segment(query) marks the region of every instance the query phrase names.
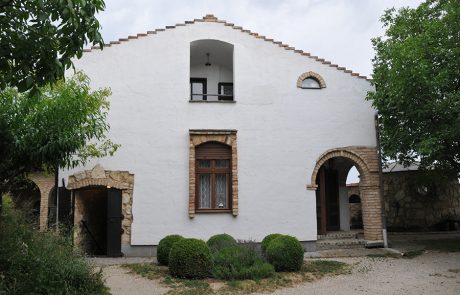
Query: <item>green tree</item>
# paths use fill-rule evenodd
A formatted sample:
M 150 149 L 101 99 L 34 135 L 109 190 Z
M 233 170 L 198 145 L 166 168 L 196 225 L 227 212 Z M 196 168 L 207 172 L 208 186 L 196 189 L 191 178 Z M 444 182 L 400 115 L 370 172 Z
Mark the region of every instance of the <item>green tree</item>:
M 100 25 L 95 15 L 104 9 L 105 5 L 103 0 L 0 0 L 0 90 L 10 86 L 18 87 L 20 92 L 33 88 L 51 83 L 64 78 L 64 71 L 73 66 L 72 61 L 74 57 L 80 58 L 82 54 L 84 45 L 89 43 L 103 47 L 103 42 L 99 32 Z
M 106 135 L 109 128 L 106 118 L 109 107 L 107 98 L 110 94 L 110 90 L 105 88 L 94 91 L 90 89 L 88 77 L 79 71 L 76 75 L 66 81 L 59 81 L 52 85 L 48 85 L 41 88 L 37 95 L 31 97 L 28 92 L 20 92 L 15 88 L 9 87 L 0 92 L 0 160 L 0 191 L 8 191 L 18 177 L 30 171 L 47 169 L 52 170 L 57 166 L 70 168 L 81 164 L 85 164 L 89 158 L 95 158 L 113 154 L 119 146 L 109 140 Z
M 385 36 L 372 39 L 376 55 L 373 61 L 374 70 L 373 81 L 376 91 L 368 93 L 368 98 L 378 111 L 383 154 L 388 159 L 396 160 L 406 165 L 419 160 L 422 169 L 438 169 L 460 176 L 460 0 L 427 0 L 415 8 L 390 9 L 385 12 L 381 19 L 386 30 Z

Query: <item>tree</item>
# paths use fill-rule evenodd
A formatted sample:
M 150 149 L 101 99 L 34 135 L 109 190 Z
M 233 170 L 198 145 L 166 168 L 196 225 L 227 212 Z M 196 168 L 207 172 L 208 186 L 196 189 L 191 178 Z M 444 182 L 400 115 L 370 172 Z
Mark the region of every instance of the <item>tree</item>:
M 99 31 L 100 25 L 95 15 L 105 8 L 104 0 L 0 0 L 0 91 L 8 86 L 18 87 L 20 92 L 45 85 L 64 78 L 64 72 L 73 65 L 71 59 L 75 57 L 80 58 L 83 51 L 83 46 L 89 42 L 95 45 L 103 46 L 103 42 Z
M 15 88 L 9 87 L 0 92 L 0 159 L 0 192 L 9 190 L 17 178 L 27 172 L 38 170 L 53 170 L 56 166 L 69 168 L 86 163 L 89 158 L 112 155 L 119 146 L 107 139 L 106 134 L 109 128 L 106 118 L 109 105 L 107 98 L 110 94 L 110 89 L 102 89 L 91 91 L 88 77 L 79 71 L 76 75 L 66 81 L 59 81 L 52 85 L 42 87 L 36 96 L 30 96 L 28 92 L 21 93 Z
M 386 11 L 381 19 L 386 30 L 385 36 L 372 39 L 376 55 L 373 61 L 374 70 L 373 81 L 376 91 L 368 93 L 367 99 L 371 100 L 379 115 L 379 124 L 383 154 L 388 159 L 396 160 L 406 165 L 420 160 L 420 169 L 438 169 L 460 177 L 460 20 L 460 0 L 427 0 L 416 9 L 404 8 L 397 11 L 393 8 Z

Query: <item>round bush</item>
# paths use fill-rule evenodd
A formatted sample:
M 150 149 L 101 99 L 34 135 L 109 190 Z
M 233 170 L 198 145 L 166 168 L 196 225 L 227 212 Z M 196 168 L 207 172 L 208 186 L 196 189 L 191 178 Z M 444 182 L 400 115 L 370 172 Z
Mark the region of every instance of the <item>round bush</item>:
M 235 246 L 237 243 L 235 239 L 231 236 L 227 234 L 223 233 L 225 234 L 220 234 L 212 236 L 207 242 L 207 244 L 211 250 L 212 252 L 216 252 L 227 247 L 231 246 Z
M 213 267 L 212 255 L 210 249 L 204 241 L 196 239 L 183 239 L 176 242 L 172 247 L 169 258 L 169 270 L 172 276 L 191 279 L 201 279 L 209 276 Z
M 178 241 L 184 239 L 182 236 L 178 235 L 169 235 L 160 240 L 160 241 L 158 245 L 157 252 L 157 258 L 159 265 L 166 265 L 166 267 L 169 263 L 169 256 L 172 246 Z
M 269 262 L 273 265 L 276 271 L 299 271 L 301 267 L 303 262 L 304 252 L 302 246 L 298 240 L 294 237 L 286 235 L 283 235 L 276 238 L 270 242 L 266 250 L 267 257 Z
M 282 235 L 278 233 L 273 233 L 275 234 L 270 234 L 268 235 L 262 240 L 261 245 L 262 253 L 266 254 L 266 250 L 271 241 L 280 236 L 282 236 Z

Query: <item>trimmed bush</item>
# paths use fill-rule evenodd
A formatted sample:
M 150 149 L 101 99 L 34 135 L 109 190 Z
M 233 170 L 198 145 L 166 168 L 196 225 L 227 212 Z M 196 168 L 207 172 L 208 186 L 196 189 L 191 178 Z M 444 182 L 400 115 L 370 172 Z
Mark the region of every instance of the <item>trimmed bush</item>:
M 201 279 L 209 276 L 213 267 L 212 255 L 210 249 L 204 241 L 196 239 L 183 239 L 176 242 L 172 247 L 169 258 L 169 270 L 172 276 L 190 279 Z
M 282 235 L 278 233 L 273 233 L 275 234 L 270 234 L 265 237 L 262 241 L 261 244 L 261 249 L 263 254 L 265 255 L 266 251 L 267 248 L 271 241 L 280 236 L 282 236 Z
M 230 246 L 235 246 L 237 243 L 235 239 L 231 236 L 227 234 L 223 233 L 225 234 L 220 234 L 212 236 L 207 242 L 207 244 L 213 253 Z
M 52 232 L 40 232 L 34 229 L 27 223 L 23 214 L 12 207 L 11 200 L 4 197 L 3 210 L 1 215 L 0 238 L 0 294 L 109 294 L 104 284 L 101 272 L 95 272 L 83 256 L 78 253 L 73 247 L 70 240 Z
M 214 261 L 213 276 L 216 278 L 228 280 L 236 280 L 251 279 L 256 280 L 272 276 L 275 272 L 272 265 L 263 261 L 254 250 L 240 245 L 235 246 L 230 246 L 225 248 L 214 254 Z
M 269 262 L 273 265 L 276 271 L 300 271 L 303 261 L 304 253 L 302 246 L 298 240 L 294 237 L 286 235 L 283 235 L 276 238 L 270 242 L 266 250 L 267 257 Z
M 169 263 L 169 255 L 172 247 L 176 242 L 181 240 L 185 238 L 179 235 L 169 235 L 160 240 L 160 241 L 158 245 L 157 252 L 157 256 L 158 264 L 167 266 Z

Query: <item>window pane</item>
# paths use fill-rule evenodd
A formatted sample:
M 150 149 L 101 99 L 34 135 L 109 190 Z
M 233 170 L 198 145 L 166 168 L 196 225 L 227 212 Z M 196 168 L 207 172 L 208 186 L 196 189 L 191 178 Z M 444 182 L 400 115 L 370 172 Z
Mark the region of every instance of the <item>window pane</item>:
M 201 168 L 210 168 L 211 166 L 211 161 L 209 160 L 198 160 L 198 167 Z
M 216 208 L 227 208 L 227 190 L 228 192 L 227 185 L 227 175 L 223 174 L 219 174 L 217 175 L 216 176 L 216 205 L 215 203 Z
M 302 88 L 320 88 L 320 86 L 319 82 L 315 79 L 311 78 L 308 78 L 302 81 Z
M 192 96 L 192 100 L 202 100 L 204 99 L 203 95 L 195 95 L 198 94 L 205 94 L 204 88 L 204 84 L 201 82 L 192 82 L 191 84 Z
M 199 208 L 210 208 L 211 206 L 211 198 L 210 194 L 211 188 L 210 190 L 211 185 L 210 176 L 209 174 L 205 175 L 200 175 L 199 179 L 200 179 L 199 203 Z
M 218 168 L 225 168 L 229 167 L 229 160 L 215 160 L 215 167 Z

